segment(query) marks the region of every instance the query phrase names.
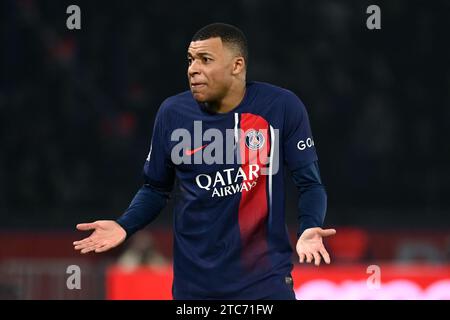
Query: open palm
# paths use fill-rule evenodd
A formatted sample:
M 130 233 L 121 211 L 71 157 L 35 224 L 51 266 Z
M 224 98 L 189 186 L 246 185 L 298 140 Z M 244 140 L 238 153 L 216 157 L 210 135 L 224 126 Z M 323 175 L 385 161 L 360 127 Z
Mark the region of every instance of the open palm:
M 117 222 L 110 220 L 102 220 L 91 223 L 83 223 L 77 225 L 77 229 L 82 231 L 95 230 L 90 236 L 79 241 L 72 242 L 75 250 L 81 250 L 81 253 L 84 254 L 93 251 L 97 253 L 103 252 L 115 247 L 122 243 L 126 237 L 126 232 Z
M 322 256 L 326 264 L 330 264 L 330 257 L 328 253 L 323 244 L 323 237 L 327 237 L 336 234 L 336 229 L 323 229 L 319 227 L 314 228 L 310 228 L 305 230 L 297 241 L 296 250 L 299 256 L 300 263 L 302 263 L 306 260 L 307 263 L 311 263 L 314 259 L 315 266 L 320 266 Z

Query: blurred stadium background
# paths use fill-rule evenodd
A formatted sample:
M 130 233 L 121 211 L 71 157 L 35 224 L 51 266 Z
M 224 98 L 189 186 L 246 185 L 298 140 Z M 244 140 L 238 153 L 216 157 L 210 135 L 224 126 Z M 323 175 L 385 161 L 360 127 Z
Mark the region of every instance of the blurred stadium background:
M 0 115 L 0 299 L 170 299 L 171 271 L 171 203 L 154 223 L 122 246 L 102 255 L 79 255 L 73 251 L 72 242 L 86 235 L 74 230 L 77 223 L 119 217 L 141 184 L 141 169 L 148 152 L 155 112 L 164 98 L 187 89 L 185 52 L 192 34 L 205 24 L 218 21 L 236 24 L 247 34 L 250 47 L 249 80 L 265 81 L 291 89 L 300 96 L 308 109 L 320 162 L 322 176 L 328 192 L 329 204 L 326 226 L 337 228 L 338 234 L 327 242 L 333 261 L 333 265 L 317 268 L 296 264 L 294 274 L 297 297 L 306 299 L 450 299 L 450 68 L 449 21 L 450 3 L 446 1 L 308 1 L 231 0 L 219 2 L 155 1 L 79 1 L 3 0 L 1 4 Z M 287 176 L 287 219 L 294 241 L 296 224 L 296 189 Z M 371 4 L 380 5 L 382 30 L 370 31 L 366 28 L 366 7 Z M 81 7 L 81 30 L 68 31 L 66 9 L 72 3 Z M 82 269 L 81 290 L 69 290 L 66 286 L 68 265 L 78 265 Z M 368 286 L 370 265 L 380 266 L 381 287 Z

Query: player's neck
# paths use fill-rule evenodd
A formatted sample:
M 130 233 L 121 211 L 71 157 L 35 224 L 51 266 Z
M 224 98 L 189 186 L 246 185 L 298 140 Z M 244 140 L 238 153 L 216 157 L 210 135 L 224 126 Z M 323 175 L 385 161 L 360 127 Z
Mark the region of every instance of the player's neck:
M 246 84 L 244 80 L 243 82 L 240 82 L 234 86 L 231 87 L 230 90 L 226 96 L 222 99 L 218 105 L 217 112 L 218 113 L 227 113 L 231 111 L 239 105 L 242 101 L 245 95 L 246 88 Z

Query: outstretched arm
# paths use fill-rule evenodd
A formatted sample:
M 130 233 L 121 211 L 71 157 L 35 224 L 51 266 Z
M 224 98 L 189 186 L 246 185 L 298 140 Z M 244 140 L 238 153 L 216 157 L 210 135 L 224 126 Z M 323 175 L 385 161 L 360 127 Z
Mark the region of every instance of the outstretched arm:
M 333 235 L 337 232 L 333 229 L 323 229 L 321 228 L 325 218 L 327 205 L 327 198 L 325 189 L 321 181 L 320 174 L 317 161 L 313 161 L 310 165 L 293 171 L 292 173 L 294 182 L 300 191 L 299 208 L 299 229 L 297 235 L 298 239 L 296 247 L 300 263 L 306 262 L 309 263 L 314 262 L 316 266 L 320 265 L 322 258 L 328 265 L 330 262 L 330 258 L 328 253 L 323 244 L 322 238 Z
M 155 219 L 167 203 L 168 198 L 174 182 L 175 171 L 166 142 L 169 141 L 166 128 L 167 124 L 167 107 L 169 107 L 170 101 L 168 98 L 161 106 L 156 116 L 150 149 L 143 170 L 145 184 L 139 189 L 128 208 L 122 216 L 115 221 L 109 220 L 96 221 L 92 223 L 77 225 L 78 230 L 95 230 L 90 236 L 80 241 L 74 241 L 75 250 L 81 250 L 81 253 L 87 253 L 92 251 L 101 252 L 108 250 L 120 244 L 137 231 L 143 228 Z
M 127 210 L 120 218 L 115 221 L 111 220 L 102 220 L 89 223 L 78 224 L 76 229 L 84 231 L 95 230 L 90 236 L 82 240 L 73 242 L 74 250 L 81 250 L 82 254 L 93 251 L 97 253 L 106 251 L 119 245 L 137 231 L 141 229 L 155 219 L 167 203 L 168 193 L 161 192 L 148 185 L 144 185 L 137 193 Z
M 126 237 L 128 238 L 134 234 L 137 231 L 143 228 L 154 220 L 166 205 L 169 198 L 169 191 L 163 191 L 149 184 L 145 184 L 137 193 L 130 205 L 123 215 L 115 221 L 126 231 Z

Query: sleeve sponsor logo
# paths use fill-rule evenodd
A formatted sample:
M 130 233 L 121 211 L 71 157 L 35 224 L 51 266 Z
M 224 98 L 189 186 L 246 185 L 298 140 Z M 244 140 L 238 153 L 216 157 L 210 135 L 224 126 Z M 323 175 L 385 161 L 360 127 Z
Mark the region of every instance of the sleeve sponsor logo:
M 304 149 L 310 148 L 314 146 L 314 142 L 312 138 L 309 137 L 305 140 L 300 140 L 297 144 L 297 148 L 301 151 L 306 150 Z

